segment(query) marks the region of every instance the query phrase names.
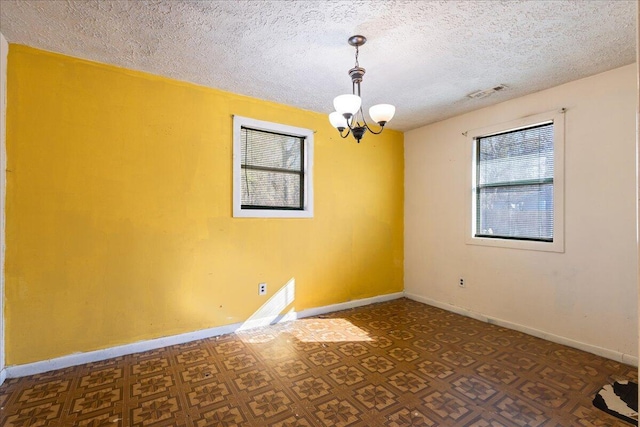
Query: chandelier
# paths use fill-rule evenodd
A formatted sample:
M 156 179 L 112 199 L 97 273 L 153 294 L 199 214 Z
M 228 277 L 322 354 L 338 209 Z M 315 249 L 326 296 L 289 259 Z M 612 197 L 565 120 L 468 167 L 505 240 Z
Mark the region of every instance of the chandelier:
M 348 73 L 352 80 L 352 94 L 345 94 L 335 97 L 333 103 L 336 111 L 329 115 L 330 122 L 339 132 L 341 137 L 345 138 L 351 133 L 358 143 L 361 139 L 367 130 L 373 134 L 380 134 L 384 129 L 385 124 L 391 120 L 395 113 L 395 106 L 388 104 L 378 104 L 369 108 L 369 117 L 381 127 L 377 132 L 372 129 L 366 121 L 362 110 L 361 91 L 360 85 L 366 69 L 360 67 L 358 61 L 359 47 L 365 44 L 367 39 L 361 35 L 355 35 L 348 38 L 348 43 L 356 48 L 355 57 L 355 66 L 348 71 Z

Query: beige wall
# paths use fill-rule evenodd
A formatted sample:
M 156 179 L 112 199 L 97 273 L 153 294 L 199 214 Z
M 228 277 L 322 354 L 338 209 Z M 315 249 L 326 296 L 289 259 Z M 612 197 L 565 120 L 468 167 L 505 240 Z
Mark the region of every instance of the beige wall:
M 405 133 L 405 290 L 409 296 L 479 317 L 485 316 L 537 335 L 572 344 L 614 358 L 637 363 L 637 310 L 638 306 L 635 177 L 636 64 L 614 70 L 460 116 Z M 509 121 L 533 114 L 567 108 L 565 119 L 565 253 L 554 253 L 465 245 L 466 197 L 471 194 L 466 172 L 470 166 L 465 147 L 468 142 L 462 132 Z M 467 288 L 458 288 L 459 277 L 465 277 Z

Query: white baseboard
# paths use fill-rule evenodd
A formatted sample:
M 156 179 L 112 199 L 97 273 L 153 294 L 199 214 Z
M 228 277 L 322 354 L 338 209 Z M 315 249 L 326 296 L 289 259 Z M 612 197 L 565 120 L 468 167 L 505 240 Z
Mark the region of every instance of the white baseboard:
M 528 334 L 533 336 L 581 350 L 619 362 L 637 367 L 639 361 L 638 357 L 585 343 L 561 336 L 556 335 L 543 331 L 501 319 L 490 317 L 464 308 L 441 302 L 417 295 L 405 292 L 404 296 L 409 299 L 423 303 L 468 317 L 488 323 L 493 324 Z
M 247 329 L 247 324 L 244 322 L 171 336 L 137 342 L 95 351 L 72 354 L 48 360 L 20 365 L 8 366 L 0 372 L 0 378 L 14 378 L 37 374 L 58 369 L 94 362 L 183 343 L 217 336 L 232 333 L 240 329 Z M 404 296 L 403 292 L 396 293 L 361 299 L 290 313 L 283 317 L 264 319 L 267 321 L 262 323 L 260 319 L 251 319 L 251 327 L 263 326 L 281 321 L 286 321 L 329 313 L 400 298 Z
M 7 372 L 5 368 L 4 368 L 0 370 L 0 386 L 3 384 L 7 377 Z
M 298 312 L 297 318 L 302 318 L 321 315 L 323 314 L 350 309 L 367 305 L 399 299 L 405 297 L 404 292 L 399 292 L 395 293 L 389 294 L 379 296 L 355 300 L 322 307 L 308 309 Z

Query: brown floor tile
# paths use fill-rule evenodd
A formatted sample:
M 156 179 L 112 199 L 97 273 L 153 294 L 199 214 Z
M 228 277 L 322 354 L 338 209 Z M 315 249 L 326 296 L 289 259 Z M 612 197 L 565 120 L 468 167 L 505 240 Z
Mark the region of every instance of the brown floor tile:
M 174 346 L 8 381 L 0 388 L 0 426 L 199 426 L 358 426 L 362 427 L 447 426 L 479 427 L 546 426 L 624 426 L 628 425 L 592 407 L 591 400 L 601 386 L 619 379 L 637 380 L 636 368 L 504 328 L 476 321 L 406 299 L 398 300 Z

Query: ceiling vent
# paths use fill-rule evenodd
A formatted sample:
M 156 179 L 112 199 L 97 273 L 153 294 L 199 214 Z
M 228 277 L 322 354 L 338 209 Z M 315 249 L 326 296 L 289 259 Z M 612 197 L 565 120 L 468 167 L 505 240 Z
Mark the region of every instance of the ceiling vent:
M 479 90 L 471 93 L 466 96 L 473 99 L 479 99 L 484 98 L 496 92 L 501 91 L 507 88 L 507 86 L 503 84 L 487 89 L 483 90 Z

